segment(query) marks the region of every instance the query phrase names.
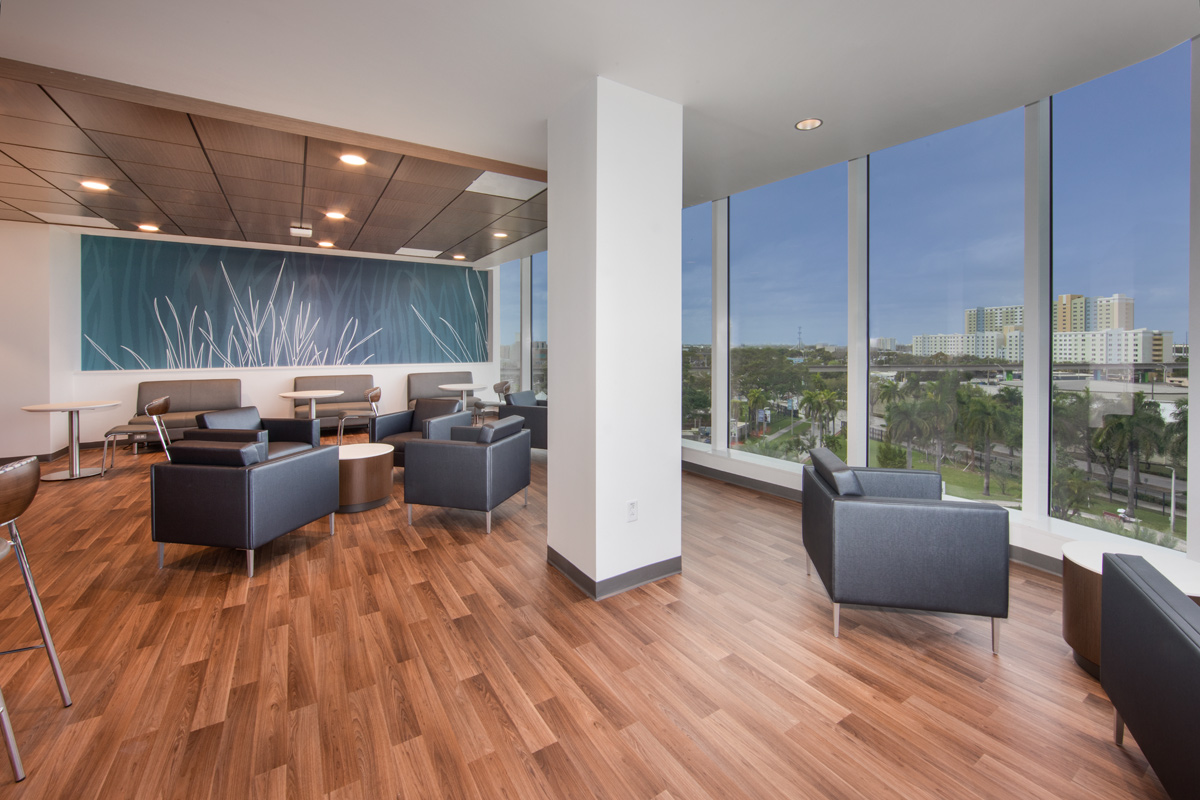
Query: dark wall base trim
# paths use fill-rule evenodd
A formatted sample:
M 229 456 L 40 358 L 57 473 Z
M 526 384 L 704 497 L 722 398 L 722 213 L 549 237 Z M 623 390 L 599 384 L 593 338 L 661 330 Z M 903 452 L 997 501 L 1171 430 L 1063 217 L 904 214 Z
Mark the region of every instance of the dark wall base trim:
M 798 489 L 774 484 L 724 471 L 705 465 L 682 461 L 683 470 L 770 495 L 802 503 L 802 492 Z
M 1062 576 L 1062 563 L 1061 558 L 1057 558 L 1043 554 L 1018 546 L 1010 545 L 1010 560 L 1020 563 L 1057 575 Z
M 682 572 L 682 555 L 635 569 L 625 573 L 598 581 L 591 578 L 571 562 L 548 545 L 547 550 L 547 562 L 558 570 L 593 600 L 601 600 L 648 583 Z

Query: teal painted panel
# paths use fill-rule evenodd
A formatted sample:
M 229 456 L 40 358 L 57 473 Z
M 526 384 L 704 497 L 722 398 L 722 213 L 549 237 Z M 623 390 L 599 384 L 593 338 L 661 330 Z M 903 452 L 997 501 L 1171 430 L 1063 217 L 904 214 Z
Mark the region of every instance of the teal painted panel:
M 469 268 L 312 253 L 296 253 L 212 245 L 83 235 L 81 256 L 82 366 L 84 370 L 201 368 L 467 362 L 488 361 L 487 275 Z

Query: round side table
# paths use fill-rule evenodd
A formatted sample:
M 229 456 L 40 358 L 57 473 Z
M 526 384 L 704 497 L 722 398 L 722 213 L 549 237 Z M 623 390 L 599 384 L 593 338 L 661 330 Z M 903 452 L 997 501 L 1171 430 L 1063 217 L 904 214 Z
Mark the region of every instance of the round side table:
M 390 500 L 393 487 L 392 473 L 393 469 L 393 445 L 380 443 L 339 445 L 339 513 L 356 513 L 384 505 Z

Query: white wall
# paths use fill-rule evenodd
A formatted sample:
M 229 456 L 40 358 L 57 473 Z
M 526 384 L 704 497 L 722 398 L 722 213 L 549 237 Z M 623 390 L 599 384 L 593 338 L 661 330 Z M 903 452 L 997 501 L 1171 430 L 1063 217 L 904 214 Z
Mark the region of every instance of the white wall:
M 377 365 L 297 368 L 283 367 L 252 369 L 80 371 L 80 250 L 78 229 L 0 221 L 0 281 L 6 290 L 0 294 L 5 330 L 0 343 L 0 432 L 0 457 L 50 454 L 67 446 L 67 425 L 64 415 L 21 412 L 20 406 L 40 403 L 91 400 L 118 400 L 120 407 L 81 413 L 81 442 L 99 442 L 110 427 L 125 423 L 136 414 L 137 383 L 145 380 L 231 378 L 242 380 L 242 403 L 257 406 L 263 416 L 292 416 L 292 404 L 278 393 L 292 390 L 294 377 L 303 375 L 371 373 L 383 389 L 382 412 L 399 410 L 407 406 L 406 377 L 411 372 L 471 370 L 475 381 L 489 386 L 500 379 L 498 347 L 491 362 L 481 363 Z M 497 341 L 498 314 L 491 312 L 492 342 Z M 494 285 L 489 293 L 489 302 L 495 303 Z M 478 394 L 491 398 L 490 388 Z

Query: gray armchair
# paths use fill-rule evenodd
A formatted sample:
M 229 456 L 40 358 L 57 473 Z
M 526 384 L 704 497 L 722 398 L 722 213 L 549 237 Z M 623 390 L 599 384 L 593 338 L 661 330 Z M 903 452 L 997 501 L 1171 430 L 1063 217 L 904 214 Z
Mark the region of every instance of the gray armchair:
M 527 505 L 530 479 L 530 433 L 522 429 L 523 421 L 519 416 L 504 420 L 487 422 L 481 427 L 454 427 L 450 441 L 428 439 L 409 442 L 404 478 L 405 501 L 408 506 L 408 523 L 412 525 L 412 505 L 428 505 L 482 511 L 486 512 L 486 531 L 490 534 L 492 510 L 523 488 Z
M 531 432 L 532 447 L 540 449 L 547 449 L 548 443 L 548 408 L 546 400 L 537 400 L 534 391 L 524 391 L 505 395 L 506 404 L 500 407 L 499 418 L 503 419 L 518 415 L 525 419 L 525 428 Z
M 472 411 L 462 411 L 462 400 L 419 398 L 412 409 L 374 417 L 368 422 L 369 441 L 390 444 L 394 447 L 393 455 L 394 467 L 406 467 L 406 447 L 413 441 L 423 439 L 450 439 L 453 426 L 470 426 L 472 419 Z
M 158 545 L 158 565 L 163 567 L 164 543 L 170 543 L 246 549 L 248 575 L 254 576 L 254 549 L 326 515 L 334 535 L 334 514 L 339 504 L 339 464 L 337 447 L 316 447 L 268 460 L 266 442 L 184 440 L 169 446 L 171 462 L 155 464 L 151 470 L 151 508 L 152 538 Z
M 994 504 L 941 501 L 941 475 L 929 471 L 850 468 L 826 448 L 811 451 L 812 464 L 803 469 L 802 533 L 810 568 L 814 565 L 834 605 L 834 636 L 838 636 L 840 604 L 846 603 L 987 616 L 992 618 L 993 652 L 998 651 L 998 619 L 1008 617 L 1008 511 Z
M 267 441 L 267 458 L 274 459 L 320 446 L 320 435 L 319 420 L 280 418 L 261 418 L 256 407 L 248 406 L 239 408 L 198 414 L 196 419 L 200 429 L 185 432 L 186 440 L 231 441 Z M 259 432 L 259 437 L 246 437 L 246 432 Z

